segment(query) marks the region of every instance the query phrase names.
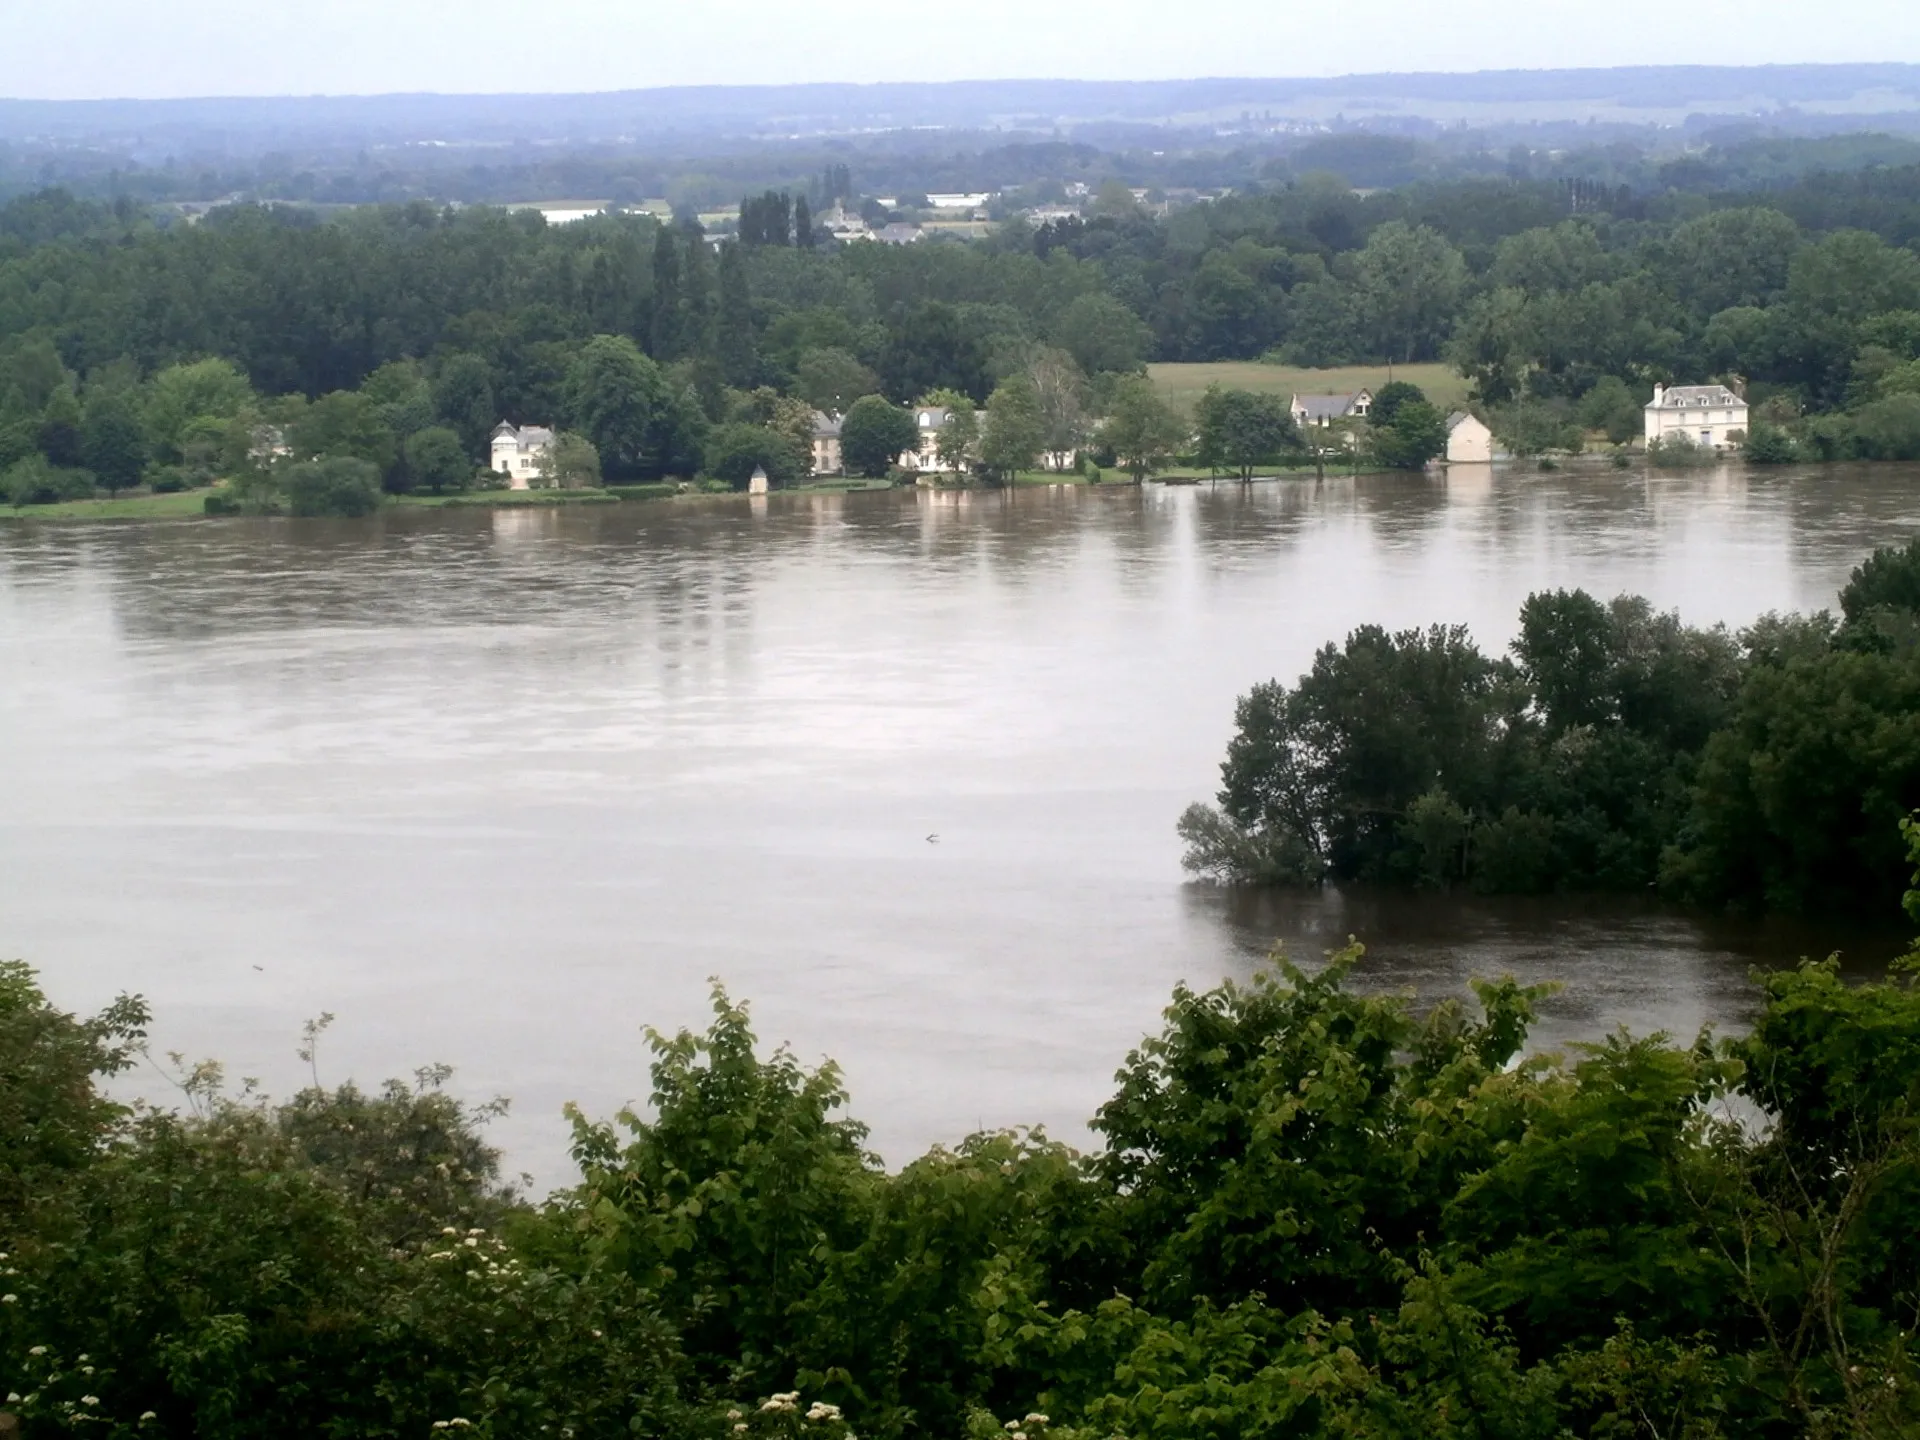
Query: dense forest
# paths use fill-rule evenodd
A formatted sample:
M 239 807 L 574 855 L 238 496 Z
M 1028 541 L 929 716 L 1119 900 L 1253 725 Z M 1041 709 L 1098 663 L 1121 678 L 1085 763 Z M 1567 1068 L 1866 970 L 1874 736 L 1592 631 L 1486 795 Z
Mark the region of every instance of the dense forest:
M 1907 878 L 1894 828 L 1920 797 L 1920 540 L 1867 558 L 1839 596 L 1841 617 L 1765 615 L 1741 632 L 1691 628 L 1634 596 L 1603 603 L 1579 590 L 1534 594 L 1523 606 L 1510 656 L 1487 656 L 1460 626 L 1392 633 L 1368 626 L 1321 650 L 1298 684 L 1262 683 L 1240 700 L 1217 809 L 1196 804 L 1180 820 L 1190 870 L 1240 884 L 1316 884 L 1328 879 L 1499 892 L 1663 890 L 1675 898 L 1715 907 L 1807 913 L 1886 913 Z
M 1280 359 L 1300 364 L 1445 360 L 1466 373 L 1501 435 L 1519 452 L 1576 447 L 1588 433 L 1626 440 L 1652 383 L 1737 378 L 1755 406 L 1753 458 L 1920 457 L 1920 166 L 1823 174 L 1762 192 L 1636 198 L 1625 190 L 1508 179 L 1427 183 L 1367 194 L 1320 175 L 1156 216 L 1107 185 L 1086 216 L 1033 230 L 1016 221 L 986 240 L 838 245 L 812 228 L 802 199 L 717 249 L 695 226 L 619 214 L 551 227 L 536 214 L 410 205 L 322 215 L 291 207 L 223 206 L 196 224 L 164 224 L 130 200 L 99 204 L 48 191 L 0 210 L 0 469 L 28 465 L 8 488 L 29 498 L 153 480 L 193 483 L 240 462 L 262 423 L 301 433 L 300 458 L 358 459 L 395 490 L 423 482 L 406 458 L 411 438 L 432 429 L 435 484 L 453 479 L 447 431 L 472 467 L 494 422 L 561 423 L 595 446 L 610 481 L 714 471 L 707 450 L 802 468 L 804 407 L 844 410 L 864 394 L 987 401 L 1006 384 L 1070 440 L 1113 402 L 1114 380 L 1151 360 Z
M 322 1023 L 308 1028 L 315 1083 L 283 1104 L 224 1088 L 216 1065 L 191 1068 L 180 1113 L 116 1105 L 99 1084 L 143 1054 L 146 1009 L 131 998 L 83 1020 L 51 1006 L 23 964 L 0 967 L 0 1432 L 238 1440 L 305 1435 L 811 1440 L 1375 1437 L 1380 1440 L 1901 1436 L 1920 1428 L 1916 1208 L 1920 1201 L 1920 996 L 1911 977 L 1851 986 L 1826 963 L 1768 976 L 1757 1022 L 1740 1040 L 1613 1036 L 1563 1056 L 1523 1056 L 1538 992 L 1495 981 L 1424 1012 L 1349 986 L 1357 949 L 1311 976 L 1291 968 L 1209 992 L 1177 990 L 1162 1031 L 1131 1054 L 1093 1124 L 1102 1148 L 1082 1156 L 1036 1132 L 981 1133 L 889 1173 L 867 1152 L 834 1070 L 758 1053 L 745 1011 L 719 991 L 708 1031 L 652 1037 L 653 1096 L 644 1114 L 573 1118 L 579 1183 L 536 1206 L 503 1190 L 477 1114 L 446 1095 L 442 1068 L 373 1091 L 320 1085 Z

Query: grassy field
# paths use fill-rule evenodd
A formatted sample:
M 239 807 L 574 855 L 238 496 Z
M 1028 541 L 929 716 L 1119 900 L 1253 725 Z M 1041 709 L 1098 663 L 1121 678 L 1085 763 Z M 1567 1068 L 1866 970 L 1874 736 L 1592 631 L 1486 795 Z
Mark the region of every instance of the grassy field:
M 15 508 L 0 508 L 0 517 L 30 520 L 59 519 L 139 519 L 195 517 L 203 514 L 205 489 L 159 495 L 141 495 L 115 499 L 90 499 Z
M 1204 362 L 1150 364 L 1148 372 L 1165 397 L 1188 407 L 1212 384 L 1264 393 L 1349 393 L 1362 387 L 1376 391 L 1389 380 L 1388 368 L 1366 366 L 1325 369 L 1307 369 L 1254 362 Z M 1391 378 L 1419 385 L 1431 401 L 1443 409 L 1462 407 L 1467 397 L 1468 381 L 1444 365 L 1435 363 L 1393 366 Z

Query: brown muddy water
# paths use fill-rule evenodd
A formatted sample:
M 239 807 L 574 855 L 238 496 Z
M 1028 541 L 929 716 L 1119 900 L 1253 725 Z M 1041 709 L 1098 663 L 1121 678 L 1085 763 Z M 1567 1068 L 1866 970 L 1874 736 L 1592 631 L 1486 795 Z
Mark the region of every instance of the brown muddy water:
M 1465 621 L 1489 650 L 1506 645 L 1527 592 L 1552 585 L 1644 594 L 1696 624 L 1825 606 L 1866 551 L 1920 530 L 1920 468 L 1678 475 L 1469 473 L 1235 486 L 865 494 L 505 511 L 402 511 L 364 522 L 0 523 L 0 954 L 29 959 L 60 1003 L 82 1008 L 135 988 L 156 1004 L 155 1050 L 213 1057 L 283 1093 L 305 1076 L 293 1055 L 304 1018 L 337 1014 L 318 1059 L 322 1080 L 371 1080 L 446 1060 L 462 1094 L 515 1100 L 493 1134 L 540 1185 L 565 1181 L 563 1101 L 603 1114 L 647 1094 L 643 1026 L 701 1024 L 709 976 L 750 1001 L 762 1039 L 839 1062 L 876 1145 L 894 1163 L 976 1127 L 1035 1122 L 1074 1139 L 1176 984 L 1247 974 L 1277 940 L 1311 960 L 1353 933 L 1371 945 L 1362 982 L 1438 996 L 1481 974 L 1565 981 L 1538 1033 L 1547 1044 L 1606 1032 L 1738 1025 L 1752 1003 L 1749 969 L 1840 946 L 1861 966 L 1891 954 L 1899 917 L 1863 917 L 1841 932 L 1687 917 L 1643 901 L 1496 901 L 1384 895 L 1235 896 L 1183 882 L 1174 817 L 1213 789 L 1236 696 L 1257 680 L 1298 675 L 1317 646 L 1357 625 Z

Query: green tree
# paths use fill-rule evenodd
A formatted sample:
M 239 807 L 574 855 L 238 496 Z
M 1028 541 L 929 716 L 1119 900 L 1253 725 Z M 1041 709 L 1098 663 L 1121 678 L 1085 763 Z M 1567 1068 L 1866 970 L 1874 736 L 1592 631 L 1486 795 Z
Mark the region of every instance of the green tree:
M 336 391 L 321 397 L 305 408 L 289 428 L 288 441 L 297 456 L 307 458 L 345 457 L 360 460 L 372 465 L 380 476 L 396 475 L 399 457 L 399 443 L 374 402 L 356 391 Z
M 576 355 L 568 379 L 567 412 L 572 427 L 596 447 L 607 477 L 625 481 L 661 464 L 663 431 L 668 421 L 668 396 L 657 366 L 624 337 L 602 335 L 587 342 Z
M 544 488 L 575 489 L 599 487 L 603 480 L 598 450 L 581 435 L 566 431 L 557 433 L 547 451 L 539 457 L 536 467 L 536 477 Z
M 1086 374 L 1106 372 L 1122 373 L 1136 371 L 1152 346 L 1152 331 L 1131 309 L 1110 295 L 1096 291 L 1080 295 L 1067 304 L 1050 326 L 1053 342 L 1069 354 Z
M 1384 424 L 1372 424 L 1370 415 L 1369 443 L 1374 457 L 1378 462 L 1393 469 L 1422 469 L 1429 461 L 1446 453 L 1447 439 L 1446 421 L 1438 409 L 1422 400 L 1405 400 L 1396 407 L 1390 421 Z
M 1233 470 L 1243 482 L 1250 480 L 1258 466 L 1275 463 L 1285 453 L 1300 447 L 1299 436 L 1285 402 L 1278 395 L 1263 395 L 1241 390 L 1222 390 L 1217 384 L 1210 386 L 1194 407 L 1200 459 L 1206 466 Z
M 880 396 L 870 395 L 855 401 L 843 419 L 841 436 L 843 457 L 848 470 L 854 474 L 871 478 L 884 476 L 897 465 L 901 454 L 917 443 L 917 432 L 911 414 Z
M 407 488 L 425 488 L 435 494 L 466 489 L 472 480 L 474 467 L 457 433 L 448 427 L 432 426 L 406 436 L 403 447 Z
M 1160 397 L 1152 382 L 1144 377 L 1125 377 L 1115 386 L 1099 436 L 1137 483 L 1165 463 L 1186 440 L 1190 430 L 1180 415 Z
M 803 451 L 790 436 L 760 424 L 736 421 L 715 428 L 706 446 L 706 466 L 708 473 L 738 489 L 746 489 L 756 468 L 764 470 L 772 487 L 783 488 L 802 483 L 811 471 L 810 451 Z
M 229 420 L 253 404 L 254 392 L 245 375 L 230 360 L 213 358 L 168 367 L 157 372 L 146 386 L 143 421 L 148 434 L 163 457 L 177 460 L 179 439 L 188 422 L 203 415 Z
M 1608 375 L 1596 382 L 1579 401 L 1576 414 L 1579 423 L 1587 429 L 1602 431 L 1610 443 L 1620 446 L 1638 437 L 1644 432 L 1644 403 L 1620 377 Z
M 1390 381 L 1374 394 L 1368 413 L 1369 422 L 1376 426 L 1390 426 L 1403 405 L 1412 402 L 1425 402 L 1427 397 L 1420 387 L 1405 381 Z
M 957 473 L 965 471 L 978 460 L 980 444 L 980 419 L 971 402 L 964 397 L 952 397 L 948 402 L 948 420 L 936 436 L 936 455 L 943 468 Z
M 81 458 L 101 486 L 112 494 L 140 483 L 150 453 L 145 430 L 129 397 L 124 392 L 110 392 L 89 398 L 81 433 Z
M 430 386 L 433 411 L 440 421 L 455 432 L 469 460 L 476 460 L 486 454 L 490 436 L 502 419 L 496 400 L 492 369 L 483 356 L 468 351 L 448 355 L 440 364 Z
M 1037 463 L 1046 439 L 1039 399 L 1031 381 L 1025 374 L 1015 374 L 999 383 L 990 399 L 979 443 L 979 469 L 994 479 L 1011 485 L 1020 470 L 1033 468 Z
M 345 454 L 334 454 L 288 467 L 279 478 L 291 515 L 357 517 L 372 514 L 381 504 L 381 475 L 378 467 L 365 459 Z
M 759 365 L 757 353 L 744 245 L 734 244 L 723 248 L 719 268 L 718 357 L 728 384 L 746 386 L 754 383 Z
M 1407 362 L 1437 355 L 1451 328 L 1467 278 L 1465 262 L 1459 252 L 1434 229 L 1393 220 L 1374 229 L 1356 261 L 1355 280 L 1361 312 L 1376 352 Z
M 816 409 L 829 414 L 843 414 L 861 396 L 876 393 L 879 387 L 877 375 L 844 349 L 824 347 L 804 350 L 795 368 L 795 393 Z

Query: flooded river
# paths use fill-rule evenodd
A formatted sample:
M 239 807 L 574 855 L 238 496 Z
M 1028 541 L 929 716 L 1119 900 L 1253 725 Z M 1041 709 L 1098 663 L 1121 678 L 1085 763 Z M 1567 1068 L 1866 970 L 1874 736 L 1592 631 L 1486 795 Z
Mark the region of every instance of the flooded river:
M 1298 675 L 1317 646 L 1357 625 L 1465 621 L 1488 650 L 1506 645 L 1527 592 L 1560 585 L 1642 593 L 1696 624 L 1825 605 L 1868 549 L 1920 531 L 1920 469 L 1894 467 L 1750 474 L 1474 474 L 1232 486 L 803 496 L 514 511 L 402 511 L 364 522 L 262 520 L 70 525 L 0 520 L 0 954 L 29 959 L 59 1002 L 82 1008 L 135 988 L 156 1004 L 155 1050 L 213 1056 L 283 1092 L 305 1074 L 293 1057 L 302 1019 L 332 1011 L 320 1078 L 373 1080 L 446 1060 L 463 1095 L 514 1097 L 494 1136 L 542 1184 L 564 1180 L 562 1102 L 603 1114 L 647 1094 L 643 1027 L 702 1023 L 709 976 L 750 1001 L 762 1039 L 838 1060 L 876 1145 L 892 1162 L 977 1127 L 1038 1121 L 1074 1139 L 1176 983 L 1246 974 L 1277 939 L 1313 958 L 1352 933 L 1371 943 L 1364 982 L 1441 993 L 1480 973 L 1563 979 L 1544 1037 L 1738 1023 L 1750 1004 L 1749 967 L 1837 945 L 1870 964 L 1892 943 L 1874 916 L 1849 935 L 1703 921 L 1639 902 L 1493 901 L 1356 895 L 1237 897 L 1182 882 L 1174 817 L 1213 790 L 1236 696 L 1257 680 Z

